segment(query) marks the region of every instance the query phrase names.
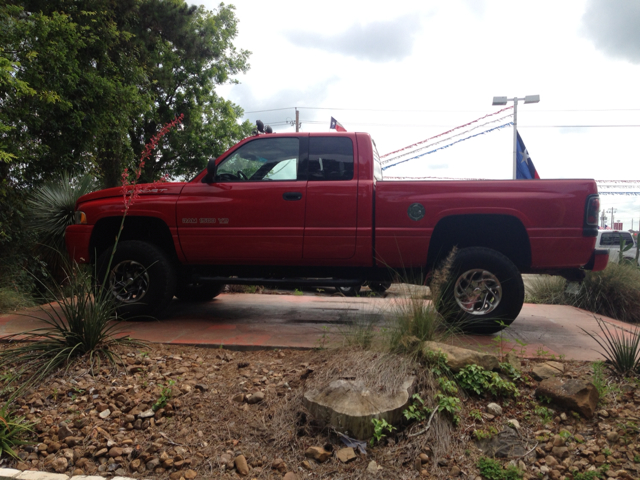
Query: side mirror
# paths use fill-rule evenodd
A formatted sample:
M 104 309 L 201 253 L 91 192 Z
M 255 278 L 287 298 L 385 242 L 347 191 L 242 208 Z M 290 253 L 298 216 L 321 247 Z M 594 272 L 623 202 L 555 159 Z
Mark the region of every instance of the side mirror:
M 215 181 L 216 171 L 216 159 L 212 159 L 208 161 L 207 170 L 207 174 L 204 179 L 206 183 L 212 183 Z

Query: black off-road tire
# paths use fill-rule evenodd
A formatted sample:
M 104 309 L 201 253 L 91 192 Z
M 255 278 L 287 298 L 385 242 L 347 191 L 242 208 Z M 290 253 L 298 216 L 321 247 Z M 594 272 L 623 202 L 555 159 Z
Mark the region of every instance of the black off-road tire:
M 381 294 L 385 293 L 390 287 L 391 286 L 391 282 L 370 282 L 369 281 L 368 286 L 372 291 L 376 293 Z
M 356 297 L 359 293 L 361 289 L 361 285 L 351 285 L 349 286 L 344 286 L 336 287 L 337 292 L 341 293 L 346 296 L 349 297 Z
M 478 334 L 492 334 L 500 331 L 513 323 L 523 307 L 525 290 L 521 274 L 511 260 L 499 252 L 485 247 L 468 247 L 458 251 L 450 269 L 449 280 L 443 288 L 442 300 L 438 308 L 447 321 L 466 332 Z M 478 292 L 478 301 L 464 301 L 475 297 L 473 295 L 466 295 L 467 292 Z M 499 295 L 499 301 L 495 301 Z M 485 295 L 480 294 L 484 291 Z
M 175 296 L 182 301 L 189 302 L 206 302 L 211 300 L 220 294 L 224 290 L 225 286 L 224 284 L 216 283 L 181 283 L 179 282 L 176 288 Z
M 116 298 L 118 315 L 125 319 L 140 316 L 160 317 L 173 297 L 176 289 L 176 274 L 172 263 L 163 250 L 152 244 L 135 240 L 119 242 L 107 275 L 112 246 L 105 250 L 97 260 L 97 280 L 100 284 L 106 279 L 106 284 Z

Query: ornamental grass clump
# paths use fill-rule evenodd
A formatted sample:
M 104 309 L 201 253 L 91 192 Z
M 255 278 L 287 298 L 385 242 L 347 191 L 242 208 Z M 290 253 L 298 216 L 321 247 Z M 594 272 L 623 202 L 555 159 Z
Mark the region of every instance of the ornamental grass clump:
M 10 344 L 9 348 L 0 351 L 0 371 L 9 371 L 13 374 L 5 381 L 4 388 L 9 390 L 16 385 L 11 397 L 16 397 L 44 379 L 59 368 L 68 367 L 73 359 L 88 354 L 92 368 L 105 362 L 115 365 L 120 356 L 113 350 L 116 345 L 127 345 L 144 346 L 142 342 L 118 334 L 123 327 L 116 321 L 116 305 L 114 296 L 105 289 L 97 286 L 88 271 L 75 265 L 67 268 L 68 275 L 64 282 L 66 286 L 60 286 L 55 290 L 41 283 L 51 297 L 59 299 L 51 305 L 45 305 L 40 308 L 44 318 L 29 313 L 24 316 L 40 319 L 45 325 L 30 331 L 4 337 Z
M 633 373 L 640 374 L 640 328 L 637 327 L 633 328 L 628 327 L 624 328 L 616 326 L 611 326 L 606 322 L 601 319 L 595 318 L 602 335 L 581 329 L 597 342 L 601 349 L 600 353 L 609 361 L 616 371 L 622 375 L 628 375 Z
M 18 457 L 13 448 L 32 443 L 23 438 L 32 431 L 33 424 L 26 421 L 24 417 L 16 415 L 12 410 L 9 403 L 5 403 L 0 410 L 0 455 L 7 454 L 17 459 Z

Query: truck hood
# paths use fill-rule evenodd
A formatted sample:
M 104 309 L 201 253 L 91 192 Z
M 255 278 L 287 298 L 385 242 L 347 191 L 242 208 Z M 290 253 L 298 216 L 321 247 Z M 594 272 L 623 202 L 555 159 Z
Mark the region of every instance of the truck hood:
M 184 182 L 175 182 L 171 183 L 138 184 L 137 188 L 140 196 L 149 195 L 179 195 L 185 184 Z M 124 192 L 123 187 L 114 187 L 93 192 L 85 195 L 79 198 L 76 203 L 76 208 L 82 203 L 94 200 L 112 197 L 119 197 L 123 198 Z M 127 187 L 127 192 L 133 187 Z

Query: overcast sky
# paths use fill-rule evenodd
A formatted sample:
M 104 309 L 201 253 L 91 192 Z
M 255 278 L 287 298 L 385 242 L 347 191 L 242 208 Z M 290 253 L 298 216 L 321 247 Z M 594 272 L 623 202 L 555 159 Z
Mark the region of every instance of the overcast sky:
M 452 129 L 500 109 L 491 105 L 493 96 L 521 97 L 540 94 L 540 104 L 518 105 L 518 129 L 541 178 L 594 178 L 598 180 L 639 180 L 634 186 L 602 186 L 600 191 L 640 190 L 640 0 L 501 1 L 497 0 L 387 1 L 367 0 L 280 1 L 234 0 L 240 29 L 235 45 L 252 52 L 249 73 L 237 77 L 241 84 L 221 87 L 218 93 L 243 107 L 249 120 L 261 119 L 279 132 L 294 130 L 295 106 L 300 110 L 301 131 L 328 131 L 331 115 L 349 131 L 371 132 L 381 155 Z M 512 126 L 463 141 L 446 149 L 386 170 L 385 176 L 476 178 L 512 178 Z M 615 215 L 629 230 L 633 216 L 636 230 L 640 219 L 640 196 L 601 195 L 602 208 L 617 208 Z M 219 1 L 202 0 L 193 2 L 214 10 Z M 492 127 L 512 121 L 510 117 Z M 465 138 L 479 131 L 474 131 L 457 138 Z

